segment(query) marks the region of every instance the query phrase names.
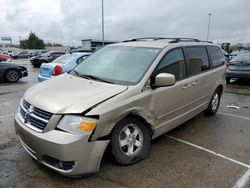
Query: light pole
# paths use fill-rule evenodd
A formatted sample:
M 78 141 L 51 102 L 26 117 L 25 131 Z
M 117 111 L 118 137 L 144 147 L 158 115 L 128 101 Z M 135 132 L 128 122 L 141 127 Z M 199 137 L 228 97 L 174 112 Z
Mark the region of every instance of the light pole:
M 208 17 L 208 23 L 207 36 L 207 42 L 209 40 L 209 36 L 210 26 L 210 18 L 212 14 L 210 12 L 208 15 L 209 19 Z
M 102 46 L 104 46 L 104 9 L 103 0 L 102 1 Z

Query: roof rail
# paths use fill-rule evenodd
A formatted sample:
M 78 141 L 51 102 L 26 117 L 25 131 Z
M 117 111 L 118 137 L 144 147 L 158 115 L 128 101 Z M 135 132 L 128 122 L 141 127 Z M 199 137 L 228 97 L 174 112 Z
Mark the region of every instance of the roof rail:
M 136 38 L 123 41 L 124 42 L 131 42 L 138 41 L 153 40 L 159 40 L 168 39 L 170 38 L 158 37 L 144 37 L 142 38 Z
M 194 38 L 173 38 L 157 37 L 146 37 L 142 38 L 136 38 L 128 40 L 122 41 L 124 42 L 128 42 L 143 41 L 152 40 L 150 41 L 165 40 L 170 40 L 169 43 L 185 42 L 204 42 L 213 43 L 210 41 L 205 41 Z

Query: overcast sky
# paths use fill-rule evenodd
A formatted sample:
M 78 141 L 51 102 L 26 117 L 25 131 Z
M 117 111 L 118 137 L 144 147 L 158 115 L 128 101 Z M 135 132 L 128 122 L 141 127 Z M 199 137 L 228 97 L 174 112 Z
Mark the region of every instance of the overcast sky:
M 225 1 L 213 0 L 104 0 L 105 39 L 110 40 L 123 40 L 131 38 L 152 36 L 171 37 L 192 37 L 206 40 L 208 23 L 208 13 L 212 13 L 209 39 L 214 41 L 238 43 L 239 42 L 250 43 L 250 0 L 229 0 Z M 46 42 L 54 42 L 71 45 L 80 45 L 82 39 L 90 38 L 95 39 L 101 39 L 101 0 L 0 0 L 0 37 L 12 37 L 15 43 L 21 38 L 26 38 L 31 30 Z

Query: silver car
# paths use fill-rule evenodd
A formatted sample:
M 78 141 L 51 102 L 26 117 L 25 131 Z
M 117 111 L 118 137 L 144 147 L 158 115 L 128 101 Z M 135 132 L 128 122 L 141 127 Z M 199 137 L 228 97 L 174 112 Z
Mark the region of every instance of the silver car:
M 178 126 L 203 111 L 207 114 L 215 114 L 219 107 L 221 97 L 225 83 L 225 59 L 220 47 L 208 42 L 203 42 L 196 39 L 164 38 L 141 38 L 110 45 L 103 48 L 93 54 L 71 72 L 66 73 L 51 80 L 38 84 L 26 91 L 21 101 L 20 106 L 15 117 L 15 128 L 20 142 L 26 151 L 36 160 L 50 168 L 66 176 L 76 176 L 93 173 L 98 171 L 106 147 L 110 144 L 112 153 L 116 161 L 123 165 L 132 164 L 147 157 L 150 147 L 151 140 Z

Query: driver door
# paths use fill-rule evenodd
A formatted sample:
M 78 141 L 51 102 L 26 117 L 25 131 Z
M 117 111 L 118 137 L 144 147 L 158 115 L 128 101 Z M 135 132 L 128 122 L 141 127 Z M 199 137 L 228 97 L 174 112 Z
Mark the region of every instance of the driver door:
M 157 123 L 153 137 L 156 137 L 179 125 L 187 120 L 188 113 L 191 109 L 192 97 L 194 94 L 192 91 L 192 85 L 187 77 L 187 73 L 185 60 L 183 50 L 182 48 L 176 48 L 167 52 L 166 54 L 160 62 L 157 67 L 153 74 L 153 78 L 160 73 L 169 73 L 175 75 L 176 83 L 172 86 L 160 87 L 153 90 L 153 94 L 155 103 L 155 112 Z

